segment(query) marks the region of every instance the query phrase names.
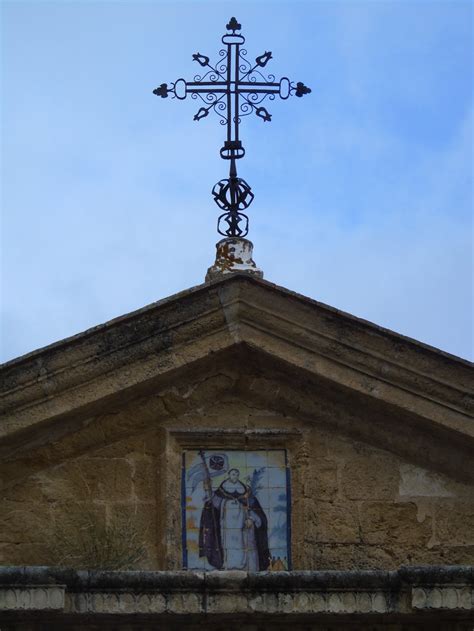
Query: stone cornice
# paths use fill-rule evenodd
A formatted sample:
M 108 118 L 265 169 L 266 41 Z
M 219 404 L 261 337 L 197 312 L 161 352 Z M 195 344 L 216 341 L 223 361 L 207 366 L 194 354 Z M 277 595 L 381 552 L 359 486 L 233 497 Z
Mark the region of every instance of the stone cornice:
M 474 423 L 472 419 L 472 366 L 467 362 L 261 280 L 235 275 L 229 278 L 197 287 L 5 364 L 0 370 L 4 387 L 2 398 L 3 415 L 0 419 L 0 437 L 6 437 L 55 418 L 59 419 L 67 415 L 91 413 L 96 400 L 144 390 L 148 384 L 156 390 L 161 379 L 213 354 L 244 343 L 308 373 L 429 420 L 436 426 L 474 439 Z
M 435 621 L 467 620 L 474 609 L 473 598 L 474 568 L 470 566 L 429 566 L 425 567 L 402 567 L 396 571 L 322 571 L 257 573 L 253 574 L 238 571 L 201 573 L 180 571 L 174 572 L 127 571 L 117 572 L 85 571 L 44 567 L 0 567 L 0 612 L 14 620 L 16 615 L 26 616 L 30 612 L 36 616 L 57 614 L 64 621 L 73 622 L 85 615 L 89 618 L 109 616 L 125 618 L 133 615 L 135 620 L 150 616 L 163 621 L 181 616 L 183 621 L 204 614 L 211 617 L 228 616 L 266 620 L 299 619 L 351 618 L 375 621 L 381 615 L 385 623 L 391 620 L 407 621 L 434 616 Z

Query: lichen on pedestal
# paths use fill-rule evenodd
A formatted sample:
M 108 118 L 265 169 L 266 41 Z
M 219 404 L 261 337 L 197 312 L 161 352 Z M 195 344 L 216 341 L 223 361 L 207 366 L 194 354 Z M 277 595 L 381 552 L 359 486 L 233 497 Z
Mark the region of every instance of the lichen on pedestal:
M 214 265 L 208 269 L 205 280 L 208 282 L 232 273 L 246 273 L 263 279 L 263 271 L 257 267 L 253 259 L 253 243 L 247 239 L 238 237 L 229 237 L 221 240 L 216 244 L 216 257 Z

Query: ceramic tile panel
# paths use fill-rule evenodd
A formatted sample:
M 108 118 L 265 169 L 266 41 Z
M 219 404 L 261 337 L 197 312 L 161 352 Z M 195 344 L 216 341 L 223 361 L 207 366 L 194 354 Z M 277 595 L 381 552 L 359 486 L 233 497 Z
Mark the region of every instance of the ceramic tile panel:
M 290 546 L 290 478 L 285 449 L 259 450 L 213 450 L 203 449 L 183 451 L 182 482 L 183 563 L 186 569 L 215 570 L 275 571 L 291 569 Z

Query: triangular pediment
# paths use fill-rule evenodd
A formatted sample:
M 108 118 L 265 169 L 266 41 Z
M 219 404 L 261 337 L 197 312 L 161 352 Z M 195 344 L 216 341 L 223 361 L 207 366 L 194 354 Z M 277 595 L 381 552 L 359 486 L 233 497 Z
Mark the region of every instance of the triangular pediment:
M 141 427 L 127 427 L 124 417 L 133 418 L 133 409 L 144 408 L 143 423 L 172 415 L 177 419 L 193 407 L 198 409 L 223 396 L 237 396 L 309 422 L 320 422 L 333 429 L 412 457 L 423 442 L 427 447 L 423 457 L 427 465 L 466 478 L 473 477 L 468 462 L 474 446 L 474 425 L 471 414 L 472 367 L 467 362 L 261 280 L 237 274 L 224 280 L 202 285 L 5 364 L 2 369 L 4 413 L 0 423 L 0 449 L 6 460 L 15 459 L 16 455 L 89 431 L 92 441 L 98 440 L 93 430 L 97 420 L 115 416 L 107 440 L 119 439 L 120 428 L 137 433 Z

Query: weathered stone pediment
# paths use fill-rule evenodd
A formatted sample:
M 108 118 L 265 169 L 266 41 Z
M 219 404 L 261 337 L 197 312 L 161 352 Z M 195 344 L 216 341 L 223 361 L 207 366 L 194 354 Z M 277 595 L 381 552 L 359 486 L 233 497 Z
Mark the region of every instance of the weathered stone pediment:
M 9 464 L 35 449 L 61 452 L 60 443 L 75 443 L 79 452 L 88 446 L 84 436 L 97 445 L 99 426 L 102 440 L 116 441 L 123 432 L 137 433 L 141 427 L 173 415 L 176 419 L 189 409 L 202 407 L 223 396 L 238 395 L 243 401 L 256 403 L 309 422 L 320 422 L 354 437 L 410 457 L 420 459 L 427 465 L 464 479 L 472 479 L 474 472 L 469 462 L 474 446 L 474 423 L 472 417 L 472 369 L 469 363 L 261 280 L 235 275 L 224 280 L 199 286 L 5 364 L 2 369 L 3 393 L 3 413 L 0 423 L 0 452 Z
M 236 275 L 188 291 L 3 365 L 3 414 L 0 425 L 0 476 L 3 488 L 0 527 L 0 562 L 9 565 L 65 564 L 56 543 L 65 535 L 74 541 L 84 515 L 98 532 L 129 523 L 143 555 L 133 568 L 176 572 L 186 566 L 183 539 L 188 522 L 182 511 L 189 499 L 183 488 L 185 455 L 196 449 L 251 453 L 260 450 L 285 450 L 291 481 L 286 515 L 292 528 L 288 543 L 292 570 L 395 570 L 403 565 L 443 565 L 472 563 L 474 558 L 473 423 L 471 414 L 471 366 L 464 361 L 257 279 Z M 76 567 L 108 568 L 84 557 Z M 117 555 L 125 537 L 118 535 Z

